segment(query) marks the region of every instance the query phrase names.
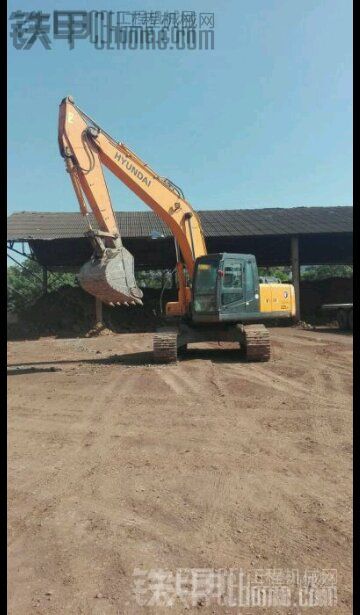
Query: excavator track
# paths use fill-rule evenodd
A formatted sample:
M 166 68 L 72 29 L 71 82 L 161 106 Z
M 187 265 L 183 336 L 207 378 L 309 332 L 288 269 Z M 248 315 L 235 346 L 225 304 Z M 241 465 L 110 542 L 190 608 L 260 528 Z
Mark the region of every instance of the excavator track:
M 251 325 L 243 326 L 241 330 L 241 341 L 240 343 L 247 361 L 252 362 L 262 362 L 269 361 L 271 353 L 270 340 L 269 332 L 264 325 L 260 324 L 261 325 Z
M 177 342 L 178 332 L 175 328 L 174 330 L 164 329 L 156 332 L 153 339 L 153 354 L 155 362 L 160 363 L 173 363 L 177 361 Z

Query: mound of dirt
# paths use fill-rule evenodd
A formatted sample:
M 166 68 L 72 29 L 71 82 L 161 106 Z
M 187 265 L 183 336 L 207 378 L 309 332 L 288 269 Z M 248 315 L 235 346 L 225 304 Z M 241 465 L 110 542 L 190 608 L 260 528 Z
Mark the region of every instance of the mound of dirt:
M 108 332 L 124 333 L 139 332 L 153 332 L 161 322 L 160 305 L 160 289 L 143 288 L 143 306 L 117 307 L 103 306 L 103 327 L 96 329 L 95 306 L 95 299 L 79 287 L 64 286 L 60 289 L 39 298 L 32 306 L 25 309 L 17 316 L 18 322 L 8 322 L 8 339 L 35 339 L 42 336 L 56 336 L 60 337 L 104 335 Z M 329 279 L 309 281 L 305 280 L 301 281 L 301 308 L 302 318 L 311 324 L 324 324 L 328 317 L 319 311 L 321 304 L 326 303 L 352 301 L 352 279 L 330 278 Z M 176 289 L 164 291 L 162 301 L 163 307 L 167 301 L 176 299 Z
M 25 309 L 19 314 L 17 323 L 8 323 L 8 339 L 33 339 L 43 336 L 57 336 L 62 337 L 104 334 L 104 332 L 149 332 L 154 331 L 161 320 L 160 311 L 160 290 L 144 288 L 144 306 L 116 307 L 103 306 L 103 327 L 96 327 L 95 310 L 95 299 L 79 287 L 65 286 L 58 290 L 50 293 L 39 298 L 32 306 Z M 165 291 L 163 297 L 163 304 L 167 301 L 175 298 L 176 290 L 172 291 Z

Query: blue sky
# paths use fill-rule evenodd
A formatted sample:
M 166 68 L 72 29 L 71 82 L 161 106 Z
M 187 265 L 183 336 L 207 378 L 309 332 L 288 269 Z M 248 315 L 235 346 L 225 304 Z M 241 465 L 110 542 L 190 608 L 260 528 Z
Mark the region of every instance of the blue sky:
M 77 104 L 115 138 L 124 142 L 163 176 L 169 177 L 180 186 L 195 209 L 220 209 L 352 204 L 352 3 L 348 0 L 226 0 L 222 3 L 211 0 L 189 0 L 182 6 L 178 0 L 134 0 L 122 5 L 79 0 L 75 4 L 45 0 L 32 6 L 10 0 L 9 10 L 87 10 L 191 10 L 215 13 L 215 50 L 169 50 L 165 51 L 95 50 L 88 40 L 77 41 L 72 52 L 63 40 L 53 41 L 52 50 L 46 51 L 38 41 L 29 51 L 15 50 L 9 36 L 8 87 L 8 211 L 77 211 L 78 205 L 57 146 L 57 125 L 58 105 L 65 95 L 72 94 Z M 115 178 L 107 176 L 115 210 L 147 209 L 145 205 Z

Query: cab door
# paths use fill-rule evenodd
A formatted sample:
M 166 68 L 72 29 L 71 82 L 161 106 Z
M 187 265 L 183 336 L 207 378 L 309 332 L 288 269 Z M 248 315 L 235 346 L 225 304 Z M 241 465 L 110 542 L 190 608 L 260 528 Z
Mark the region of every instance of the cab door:
M 246 300 L 245 309 L 247 313 L 252 314 L 259 312 L 259 285 L 256 262 L 254 258 L 249 258 L 244 262 L 245 276 L 245 296 Z
M 221 288 L 221 309 L 227 312 L 240 311 L 245 311 L 246 295 L 245 278 L 244 263 L 242 259 L 227 257 L 224 261 Z

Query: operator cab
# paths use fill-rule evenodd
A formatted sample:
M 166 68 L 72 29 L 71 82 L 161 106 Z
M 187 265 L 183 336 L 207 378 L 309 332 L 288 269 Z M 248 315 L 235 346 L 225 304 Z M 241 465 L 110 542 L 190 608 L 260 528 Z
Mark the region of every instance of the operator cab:
M 259 313 L 259 284 L 256 260 L 253 255 L 221 253 L 203 256 L 196 259 L 192 291 L 192 318 L 194 322 L 239 322 L 243 315 L 248 317 Z

